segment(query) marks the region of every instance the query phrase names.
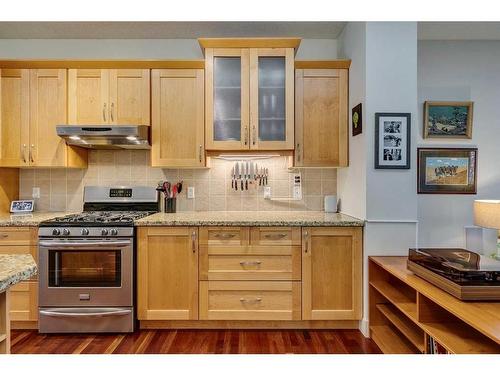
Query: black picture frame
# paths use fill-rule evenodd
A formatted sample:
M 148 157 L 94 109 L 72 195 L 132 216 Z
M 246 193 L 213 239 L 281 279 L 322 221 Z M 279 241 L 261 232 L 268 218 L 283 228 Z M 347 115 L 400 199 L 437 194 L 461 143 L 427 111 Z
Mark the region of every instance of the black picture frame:
M 470 147 L 454 148 L 427 148 L 423 147 L 417 149 L 417 190 L 418 194 L 477 194 L 477 165 L 478 149 Z M 431 184 L 427 183 L 427 171 L 428 159 L 426 159 L 431 157 L 437 159 L 442 163 L 446 159 L 452 159 L 467 158 L 468 160 L 466 171 L 467 175 L 467 184 L 447 184 L 443 183 L 439 184 Z M 456 168 L 460 166 L 458 163 L 450 173 L 436 171 L 435 174 L 442 173 L 444 178 L 452 179 L 460 173 L 460 168 L 457 174 Z M 440 166 L 433 166 L 429 168 L 437 169 Z
M 359 103 L 359 104 L 352 108 L 351 118 L 352 126 L 352 136 L 356 136 L 360 134 L 362 134 L 362 103 Z
M 410 169 L 411 163 L 411 113 L 387 113 L 375 113 L 375 169 Z M 397 141 L 396 145 L 384 145 L 387 137 L 388 142 Z M 385 136 L 383 142 L 380 142 L 381 135 Z M 381 125 L 385 128 L 381 131 Z M 399 138 L 398 134 L 402 135 Z

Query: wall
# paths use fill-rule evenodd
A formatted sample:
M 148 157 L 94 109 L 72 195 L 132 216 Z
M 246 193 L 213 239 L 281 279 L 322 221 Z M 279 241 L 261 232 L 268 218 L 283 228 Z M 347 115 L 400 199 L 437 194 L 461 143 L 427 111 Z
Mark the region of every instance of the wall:
M 465 247 L 465 226 L 473 225 L 473 199 L 500 199 L 500 119 L 500 63 L 500 41 L 419 41 L 418 46 L 418 106 L 419 110 L 417 143 L 421 146 L 446 146 L 450 147 L 473 146 L 478 147 L 478 195 L 418 195 L 419 242 L 420 246 L 432 246 Z M 423 103 L 428 100 L 474 101 L 473 126 L 473 138 L 469 140 L 457 140 L 444 142 L 440 140 L 423 139 Z
M 0 59 L 133 59 L 203 59 L 202 51 L 196 39 L 0 39 Z M 337 41 L 333 39 L 303 39 L 296 55 L 296 59 L 335 59 L 337 55 Z
M 415 121 L 417 114 L 417 26 L 415 22 L 373 22 L 361 23 L 355 22 L 347 25 L 339 41 L 339 57 L 346 57 L 362 61 L 353 61 L 353 69 L 350 73 L 350 91 L 350 109 L 362 101 L 363 105 L 363 134 L 351 139 L 350 155 L 356 166 L 357 171 L 346 171 L 339 171 L 339 194 L 344 212 L 360 212 L 367 221 L 364 230 L 364 315 L 359 327 L 364 334 L 368 336 L 368 276 L 367 269 L 368 257 L 374 255 L 407 255 L 408 248 L 416 245 L 417 225 L 417 201 L 415 183 L 415 161 L 413 156 L 410 170 L 374 170 L 374 163 L 375 112 L 410 112 L 412 117 L 412 139 L 415 139 Z M 411 154 L 414 155 L 415 145 L 413 141 Z
M 20 178 L 20 199 L 31 199 L 32 187 L 39 187 L 41 191 L 41 198 L 36 200 L 36 210 L 41 211 L 78 211 L 82 209 L 84 185 L 141 185 L 156 186 L 159 181 L 168 180 L 172 182 L 184 180 L 184 188 L 178 199 L 178 211 L 265 210 L 287 211 L 292 210 L 323 210 L 323 194 L 336 194 L 336 169 L 310 169 L 303 173 L 303 200 L 289 202 L 272 201 L 263 199 L 263 187 L 256 186 L 248 191 L 232 191 L 230 173 L 234 162 L 212 158 L 210 169 L 191 170 L 187 169 L 163 169 L 150 167 L 149 151 L 129 150 L 114 151 L 102 150 L 92 150 L 89 154 L 89 168 L 84 170 L 42 169 L 21 169 Z M 271 159 L 257 161 L 258 165 L 269 169 L 269 183 L 274 197 L 291 197 L 291 175 L 288 171 L 287 157 L 276 157 Z M 195 199 L 186 199 L 187 186 L 195 186 Z
M 366 136 L 366 129 L 362 134 L 352 137 L 352 120 L 349 113 L 349 163 L 349 168 L 343 168 L 338 170 L 338 192 L 340 200 L 340 207 L 342 211 L 356 217 L 364 219 L 366 218 Z M 351 59 L 351 65 L 349 71 L 349 111 L 358 104 L 362 102 L 362 120 L 363 128 L 367 128 L 365 101 L 366 89 L 365 85 L 366 75 L 366 22 L 353 22 L 346 25 L 339 39 L 339 55 L 343 58 Z

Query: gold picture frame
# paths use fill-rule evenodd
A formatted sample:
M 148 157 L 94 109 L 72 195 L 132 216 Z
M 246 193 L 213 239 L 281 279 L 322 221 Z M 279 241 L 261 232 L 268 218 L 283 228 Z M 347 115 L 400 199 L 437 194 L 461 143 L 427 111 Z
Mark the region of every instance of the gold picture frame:
M 473 101 L 426 101 L 424 104 L 424 138 L 459 139 L 472 139 L 473 112 Z

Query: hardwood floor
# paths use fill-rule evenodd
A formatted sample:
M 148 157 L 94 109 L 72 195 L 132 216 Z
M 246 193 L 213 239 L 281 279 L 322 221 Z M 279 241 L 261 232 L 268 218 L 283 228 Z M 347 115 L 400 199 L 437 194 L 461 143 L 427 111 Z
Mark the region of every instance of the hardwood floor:
M 301 354 L 348 354 L 381 353 L 376 344 L 371 340 L 366 338 L 357 330 L 143 330 L 129 334 L 40 334 L 35 331 L 12 330 L 11 354 L 129 354 L 133 353 L 144 354 L 286 354 L 290 353 Z

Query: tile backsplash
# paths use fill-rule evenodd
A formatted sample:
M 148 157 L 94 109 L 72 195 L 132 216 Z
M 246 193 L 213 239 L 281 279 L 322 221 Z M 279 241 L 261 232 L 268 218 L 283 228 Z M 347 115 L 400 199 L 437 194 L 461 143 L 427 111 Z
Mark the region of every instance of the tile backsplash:
M 286 211 L 291 210 L 323 210 L 323 195 L 336 194 L 337 184 L 335 169 L 302 169 L 303 200 L 299 201 L 272 201 L 263 198 L 263 187 L 253 186 L 247 191 L 232 191 L 230 172 L 235 162 L 217 159 L 211 159 L 211 168 L 195 170 L 189 169 L 163 169 L 150 167 L 149 150 L 91 150 L 89 154 L 89 169 L 78 170 L 70 169 L 22 169 L 20 173 L 20 199 L 31 199 L 33 187 L 40 187 L 40 198 L 36 200 L 36 211 L 81 211 L 83 204 L 83 187 L 87 185 L 141 185 L 156 186 L 159 181 L 168 180 L 174 182 L 184 180 L 184 188 L 178 198 L 177 211 L 219 211 L 264 210 Z M 287 171 L 287 157 L 275 157 L 257 161 L 258 165 L 269 168 L 269 184 L 273 197 L 288 198 L 292 196 L 292 174 Z M 195 199 L 187 199 L 187 189 L 190 185 L 195 187 Z

